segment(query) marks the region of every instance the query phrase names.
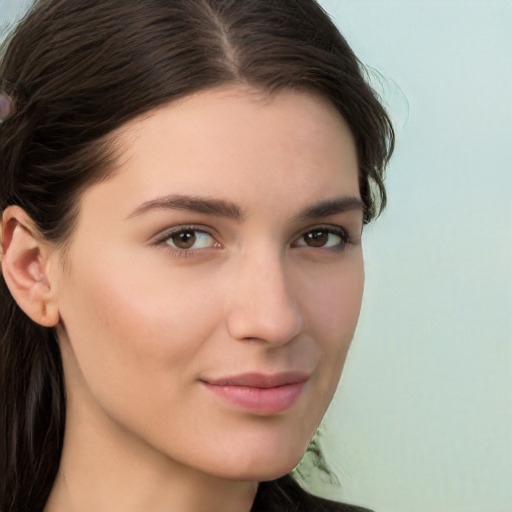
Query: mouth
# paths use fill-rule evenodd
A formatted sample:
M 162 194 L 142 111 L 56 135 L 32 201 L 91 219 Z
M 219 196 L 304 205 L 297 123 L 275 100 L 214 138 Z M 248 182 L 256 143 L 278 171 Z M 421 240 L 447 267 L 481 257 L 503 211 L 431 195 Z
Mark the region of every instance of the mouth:
M 251 373 L 211 380 L 201 380 L 205 387 L 229 404 L 255 414 L 267 416 L 282 413 L 289 409 L 298 399 L 301 394 L 306 383 L 309 379 L 309 375 L 299 372 L 286 372 L 270 375 Z

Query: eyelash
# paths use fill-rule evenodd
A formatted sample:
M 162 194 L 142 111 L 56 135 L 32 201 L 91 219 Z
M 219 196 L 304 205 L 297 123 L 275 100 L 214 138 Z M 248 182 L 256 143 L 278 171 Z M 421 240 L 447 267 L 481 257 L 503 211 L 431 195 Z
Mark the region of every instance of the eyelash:
M 153 243 L 153 245 L 161 247 L 166 250 L 170 250 L 174 256 L 181 257 L 192 257 L 197 256 L 198 251 L 209 248 L 214 248 L 221 247 L 220 243 L 215 241 L 215 237 L 207 230 L 202 227 L 191 225 L 186 225 L 168 229 L 163 232 Z M 303 232 L 300 236 L 296 238 L 292 244 L 292 248 L 301 248 L 322 249 L 340 253 L 344 251 L 347 245 L 351 243 L 351 240 L 347 230 L 340 226 L 332 226 L 320 225 L 311 228 Z M 192 232 L 196 234 L 203 234 L 212 238 L 213 242 L 212 247 L 200 248 L 183 248 L 173 247 L 168 241 L 174 237 L 188 232 Z M 305 236 L 316 232 L 322 232 L 328 235 L 334 235 L 339 237 L 341 241 L 336 246 L 330 247 L 320 246 L 298 245 L 299 241 L 304 241 Z
M 197 252 L 203 250 L 200 248 L 196 249 L 192 248 L 189 249 L 174 247 L 168 243 L 169 240 L 181 234 L 189 232 L 199 233 L 207 235 L 212 238 L 214 242 L 211 248 L 216 248 L 215 245 L 221 246 L 219 242 L 215 242 L 215 238 L 209 231 L 202 227 L 191 225 L 184 225 L 166 230 L 155 240 L 153 244 L 164 249 L 164 250 L 171 251 L 172 255 L 176 257 L 193 257 L 197 255 Z
M 342 252 L 346 247 L 346 245 L 351 243 L 351 240 L 347 231 L 343 228 L 339 226 L 325 226 L 320 225 L 309 229 L 302 234 L 292 245 L 292 247 L 296 247 L 315 248 L 315 246 L 301 245 L 297 245 L 299 240 L 304 240 L 304 237 L 315 232 L 318 233 L 324 233 L 328 235 L 335 235 L 340 238 L 341 242 L 335 246 L 331 247 L 326 247 L 325 245 L 317 247 L 320 249 L 325 249 L 330 250 L 336 252 Z

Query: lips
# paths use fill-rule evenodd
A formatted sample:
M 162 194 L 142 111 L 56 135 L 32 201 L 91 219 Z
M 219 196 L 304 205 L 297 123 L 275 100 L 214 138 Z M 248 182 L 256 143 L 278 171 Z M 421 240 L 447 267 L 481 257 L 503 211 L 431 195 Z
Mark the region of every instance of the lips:
M 272 415 L 284 412 L 296 402 L 309 378 L 307 374 L 299 372 L 285 372 L 277 374 L 268 375 L 255 373 L 250 373 L 210 380 L 201 381 L 206 388 L 231 405 L 259 415 Z

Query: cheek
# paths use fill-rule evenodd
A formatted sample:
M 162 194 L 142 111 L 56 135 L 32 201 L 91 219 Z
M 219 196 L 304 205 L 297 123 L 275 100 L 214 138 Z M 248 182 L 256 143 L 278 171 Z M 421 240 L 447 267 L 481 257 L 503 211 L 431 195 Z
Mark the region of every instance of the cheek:
M 329 279 L 324 279 L 318 286 L 310 287 L 307 294 L 308 312 L 307 322 L 311 332 L 323 355 L 323 365 L 320 378 L 322 382 L 320 386 L 329 401 L 337 386 L 349 347 L 356 328 L 360 312 L 364 285 L 364 272 L 362 256 L 341 269 L 338 273 L 333 273 Z
M 215 327 L 215 299 L 208 296 L 208 287 L 201 295 L 201 302 L 191 283 L 180 282 L 179 276 L 165 274 L 165 268 L 158 272 L 154 272 L 154 266 L 143 265 L 136 261 L 125 262 L 119 257 L 114 265 L 106 269 L 103 262 L 96 262 L 91 256 L 88 266 L 75 267 L 83 270 L 72 273 L 67 288 L 70 292 L 62 301 L 62 314 L 72 355 L 82 379 L 98 401 L 104 401 L 104 408 L 110 408 L 115 402 L 122 405 L 125 396 L 127 408 L 133 408 L 133 400 L 149 408 L 147 396 L 159 396 L 157 390 L 162 389 L 161 396 L 169 396 L 178 383 L 191 378 L 201 345 Z
M 355 258 L 350 264 L 340 268 L 338 272 L 334 272 L 327 278 L 319 280 L 317 284 L 309 286 L 308 290 L 305 295 L 308 306 L 308 320 L 317 330 L 321 330 L 329 334 L 318 339 L 325 339 L 327 344 L 331 343 L 335 345 L 332 349 L 345 346 L 351 339 L 356 327 L 360 312 L 364 285 L 364 270 L 362 258 Z

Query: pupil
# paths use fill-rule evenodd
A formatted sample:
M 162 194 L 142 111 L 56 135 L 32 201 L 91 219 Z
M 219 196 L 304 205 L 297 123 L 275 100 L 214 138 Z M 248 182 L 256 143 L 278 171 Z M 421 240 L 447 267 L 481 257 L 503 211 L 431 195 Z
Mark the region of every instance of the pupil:
M 196 240 L 196 234 L 192 231 L 185 231 L 175 235 L 174 240 L 175 245 L 180 248 L 190 248 L 194 244 Z
M 306 234 L 306 243 L 311 246 L 318 247 L 322 247 L 327 243 L 328 239 L 328 234 L 324 231 L 315 231 Z

